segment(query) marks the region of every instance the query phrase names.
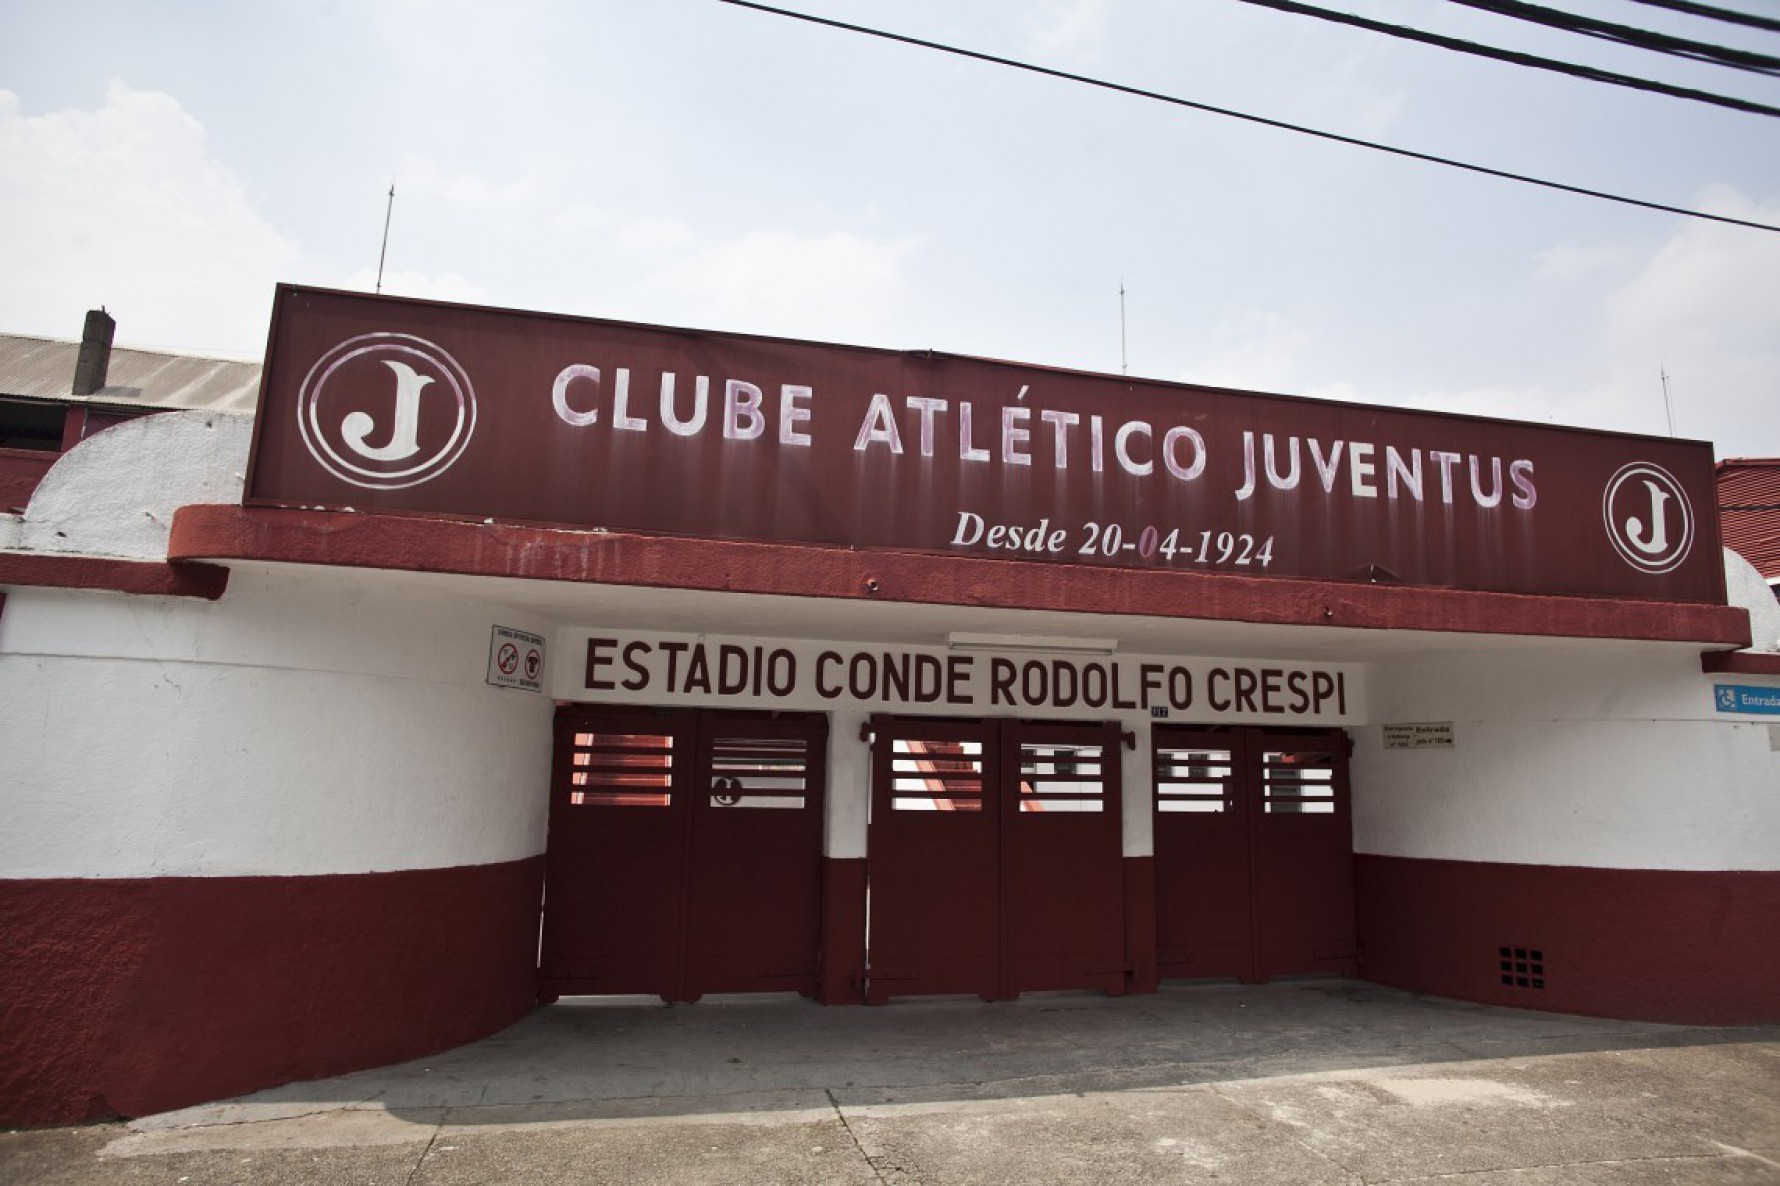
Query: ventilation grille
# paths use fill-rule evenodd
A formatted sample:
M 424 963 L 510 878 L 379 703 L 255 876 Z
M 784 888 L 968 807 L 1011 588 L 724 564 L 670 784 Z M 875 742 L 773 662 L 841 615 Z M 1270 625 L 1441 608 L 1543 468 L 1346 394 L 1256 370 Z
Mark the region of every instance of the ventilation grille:
M 1154 774 L 1157 810 L 1164 813 L 1221 813 L 1228 810 L 1233 780 L 1232 750 L 1226 749 L 1210 749 L 1157 744 L 1154 753 Z
M 719 735 L 712 741 L 710 806 L 719 808 L 802 809 L 809 805 L 810 743 L 804 738 L 769 738 Z
M 896 739 L 893 744 L 891 798 L 891 809 L 901 811 L 981 812 L 983 808 L 984 759 L 982 742 L 926 739 Z
M 1502 946 L 1499 950 L 1499 963 L 1500 983 L 1506 987 L 1541 990 L 1545 988 L 1544 956 L 1542 949 Z
M 577 732 L 573 739 L 569 801 L 575 807 L 668 807 L 671 802 L 674 761 L 674 739 L 671 735 L 587 732 Z
M 1265 811 L 1270 814 L 1309 815 L 1335 813 L 1335 772 L 1338 756 L 1330 752 L 1292 751 L 1267 751 L 1263 757 Z
M 1030 743 L 1020 745 L 1020 789 L 1019 810 L 1024 813 L 1102 813 L 1105 809 L 1106 774 L 1104 751 L 1102 745 Z

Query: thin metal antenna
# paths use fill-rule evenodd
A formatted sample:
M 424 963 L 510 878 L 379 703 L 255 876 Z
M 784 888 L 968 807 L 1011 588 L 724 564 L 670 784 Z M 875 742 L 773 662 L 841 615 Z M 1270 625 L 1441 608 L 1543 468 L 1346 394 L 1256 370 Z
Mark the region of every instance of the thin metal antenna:
M 1120 308 L 1121 369 L 1121 373 L 1128 374 L 1128 367 L 1126 333 L 1126 314 L 1125 287 L 1121 278 L 1119 290 Z
M 1676 434 L 1669 384 L 1669 378 L 1665 369 L 1659 369 L 1659 374 L 1661 378 L 1666 411 L 1669 435 L 1673 438 Z
M 395 187 L 393 181 L 388 192 L 388 201 L 386 207 L 386 219 L 380 253 L 375 292 L 380 295 L 385 263 L 391 218 L 393 211 L 393 200 L 395 193 Z

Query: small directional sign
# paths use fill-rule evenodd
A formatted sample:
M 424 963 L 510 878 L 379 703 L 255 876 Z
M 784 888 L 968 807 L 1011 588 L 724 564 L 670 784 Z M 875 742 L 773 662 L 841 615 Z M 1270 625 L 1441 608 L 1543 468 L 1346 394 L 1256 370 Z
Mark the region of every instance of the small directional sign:
M 1384 745 L 1385 749 L 1454 749 L 1453 722 L 1424 722 L 1422 723 L 1389 724 L 1383 725 Z

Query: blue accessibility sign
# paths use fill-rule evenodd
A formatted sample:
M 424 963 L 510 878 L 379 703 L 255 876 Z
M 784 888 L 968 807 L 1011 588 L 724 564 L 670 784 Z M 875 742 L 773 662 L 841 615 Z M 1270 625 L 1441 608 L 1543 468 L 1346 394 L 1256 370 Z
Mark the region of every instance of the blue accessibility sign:
M 1729 713 L 1772 715 L 1780 716 L 1780 687 L 1762 687 L 1743 685 L 1715 684 L 1715 705 L 1718 712 Z

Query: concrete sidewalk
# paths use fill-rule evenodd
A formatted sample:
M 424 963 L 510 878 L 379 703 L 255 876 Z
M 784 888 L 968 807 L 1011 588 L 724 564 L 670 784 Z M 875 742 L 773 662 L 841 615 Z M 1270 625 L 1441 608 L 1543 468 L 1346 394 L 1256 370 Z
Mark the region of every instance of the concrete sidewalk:
M 672 1009 L 650 1001 L 564 1001 L 487 1040 L 437 1057 L 115 1125 L 0 1135 L 0 1183 L 14 1184 L 209 1183 L 1051 1183 L 1089 1182 L 1358 1183 L 1463 1181 L 1469 1186 L 1619 1183 L 1780 1183 L 1780 1028 L 1704 1029 L 1602 1021 L 1463 1005 L 1344 980 L 1252 986 L 1179 986 L 1145 997 L 1031 994 L 1012 1004 L 941 998 L 835 1010 L 792 999 L 716 999 Z

